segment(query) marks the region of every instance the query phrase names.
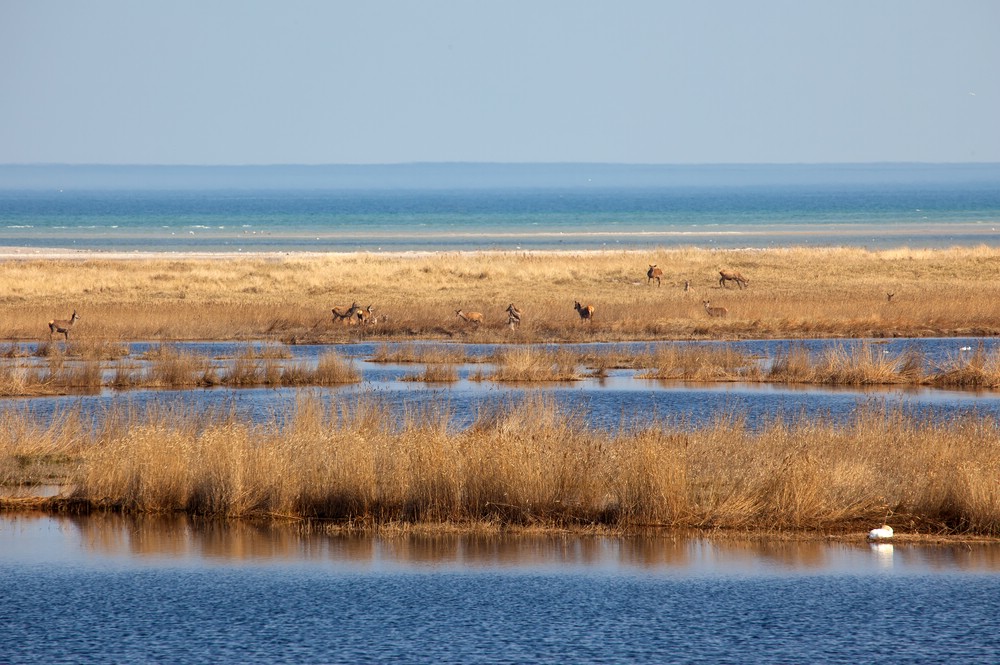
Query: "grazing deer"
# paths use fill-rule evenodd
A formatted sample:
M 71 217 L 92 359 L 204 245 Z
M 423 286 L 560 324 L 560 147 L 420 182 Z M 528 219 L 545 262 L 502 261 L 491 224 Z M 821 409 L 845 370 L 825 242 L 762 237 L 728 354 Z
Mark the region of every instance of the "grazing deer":
M 363 310 L 359 308 L 357 310 L 357 319 L 359 324 L 363 326 L 372 325 L 376 325 L 377 319 L 373 312 L 373 306 L 369 305 L 366 309 Z
M 69 320 L 51 320 L 48 324 L 50 331 L 50 340 L 54 333 L 63 333 L 68 343 L 69 333 L 76 321 L 80 318 L 75 309 Z
M 508 313 L 508 324 L 512 330 L 519 326 L 521 321 L 522 311 L 515 307 L 515 306 L 512 302 L 505 311 Z
M 331 308 L 334 323 L 338 321 L 342 322 L 346 321 L 352 324 L 355 317 L 360 310 L 357 302 L 354 302 L 351 307 L 346 310 L 336 307 Z
M 482 313 L 476 312 L 470 312 L 466 313 L 462 309 L 456 310 L 456 315 L 466 321 L 473 324 L 478 328 L 482 321 L 483 316 Z
M 719 270 L 720 278 L 719 283 L 724 289 L 726 281 L 735 281 L 741 289 L 749 285 L 749 280 L 736 271 Z
M 662 269 L 658 268 L 656 264 L 650 264 L 647 273 L 647 285 L 649 285 L 654 278 L 657 282 L 658 286 L 662 285 L 661 284 L 661 278 L 663 274 Z
M 728 309 L 724 307 L 710 307 L 710 300 L 703 300 L 703 304 L 708 315 L 712 317 L 717 317 L 724 318 L 728 316 Z
M 592 324 L 595 309 L 593 305 L 582 305 L 576 300 L 574 307 L 582 320 L 589 320 Z

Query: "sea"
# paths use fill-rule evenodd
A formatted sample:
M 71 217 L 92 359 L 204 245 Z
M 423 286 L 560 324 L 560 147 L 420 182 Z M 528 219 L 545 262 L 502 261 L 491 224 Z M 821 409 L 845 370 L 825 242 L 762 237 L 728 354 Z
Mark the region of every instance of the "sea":
M 642 250 L 681 247 L 733 249 L 796 246 L 824 247 L 853 246 L 875 249 L 997 245 L 1000 239 L 1000 164 L 652 165 L 592 164 L 425 164 L 390 165 L 216 166 L 0 165 L 0 247 L 26 252 L 57 249 L 110 252 L 375 252 L 579 250 Z

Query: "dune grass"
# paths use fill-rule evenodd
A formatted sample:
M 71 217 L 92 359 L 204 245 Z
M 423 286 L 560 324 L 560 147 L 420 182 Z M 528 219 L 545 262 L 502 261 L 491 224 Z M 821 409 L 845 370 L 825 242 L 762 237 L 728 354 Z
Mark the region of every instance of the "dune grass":
M 980 247 L 935 250 L 781 249 L 719 251 L 689 248 L 637 252 L 439 253 L 428 255 L 348 254 L 194 258 L 101 259 L 7 259 L 0 274 L 0 340 L 48 340 L 47 320 L 66 317 L 74 308 L 80 313 L 69 346 L 86 343 L 124 344 L 134 340 L 280 340 L 291 343 L 366 340 L 448 339 L 452 340 L 534 342 L 771 337 L 860 337 L 1000 334 L 1000 249 Z M 331 307 L 348 307 L 352 301 L 374 304 L 380 320 L 374 327 L 334 322 Z M 719 269 L 737 269 L 752 280 L 746 289 L 718 285 Z M 483 312 L 483 325 L 473 328 L 453 316 L 457 308 Z M 646 285 L 645 272 L 651 262 L 665 268 L 663 287 Z M 581 322 L 572 305 L 578 299 L 596 307 L 593 323 Z M 521 326 L 512 331 L 507 325 L 506 306 L 513 301 L 524 313 Z M 727 319 L 710 319 L 700 304 L 706 299 L 729 310 Z
M 738 418 L 723 417 L 704 427 L 686 428 L 660 423 L 607 432 L 588 428 L 580 414 L 560 410 L 550 399 L 530 398 L 485 410 L 469 428 L 453 430 L 444 403 L 394 418 L 387 404 L 371 397 L 327 401 L 304 395 L 292 411 L 261 425 L 252 425 L 231 412 L 209 415 L 176 408 L 111 413 L 101 426 L 89 425 L 71 411 L 43 427 L 25 412 L 0 412 L 0 477 L 9 483 L 44 476 L 52 459 L 61 459 L 77 506 L 149 513 L 181 511 L 199 515 L 234 517 L 276 516 L 331 519 L 359 525 L 486 522 L 502 525 L 573 527 L 601 526 L 622 531 L 646 526 L 846 532 L 888 519 L 900 532 L 1000 535 L 1000 430 L 994 419 L 965 416 L 943 421 L 917 419 L 893 410 L 861 409 L 850 423 L 774 420 L 751 428 Z

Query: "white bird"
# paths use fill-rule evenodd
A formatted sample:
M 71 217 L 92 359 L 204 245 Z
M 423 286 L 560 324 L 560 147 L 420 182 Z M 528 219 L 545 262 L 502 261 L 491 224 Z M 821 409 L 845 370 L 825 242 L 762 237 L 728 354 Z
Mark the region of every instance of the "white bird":
M 893 536 L 893 529 L 887 525 L 883 525 L 882 527 L 871 530 L 868 535 L 869 540 L 891 539 Z

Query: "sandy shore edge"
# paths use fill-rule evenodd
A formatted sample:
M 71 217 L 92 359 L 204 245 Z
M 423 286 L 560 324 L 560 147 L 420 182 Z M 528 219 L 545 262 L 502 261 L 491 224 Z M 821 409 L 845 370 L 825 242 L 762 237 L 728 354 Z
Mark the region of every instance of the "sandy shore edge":
M 136 251 L 126 252 L 102 250 L 78 250 L 58 248 L 34 248 L 0 247 L 0 260 L 30 260 L 41 259 L 64 260 L 183 260 L 274 259 L 300 258 L 304 259 L 368 257 L 387 258 L 416 258 L 436 256 L 581 256 L 624 255 L 646 256 L 663 251 L 670 251 L 670 247 L 646 250 L 638 249 L 527 250 L 432 250 L 410 251 L 260 251 L 222 252 L 200 251 Z M 705 251 L 719 252 L 774 251 L 774 249 L 748 248 L 709 248 Z

